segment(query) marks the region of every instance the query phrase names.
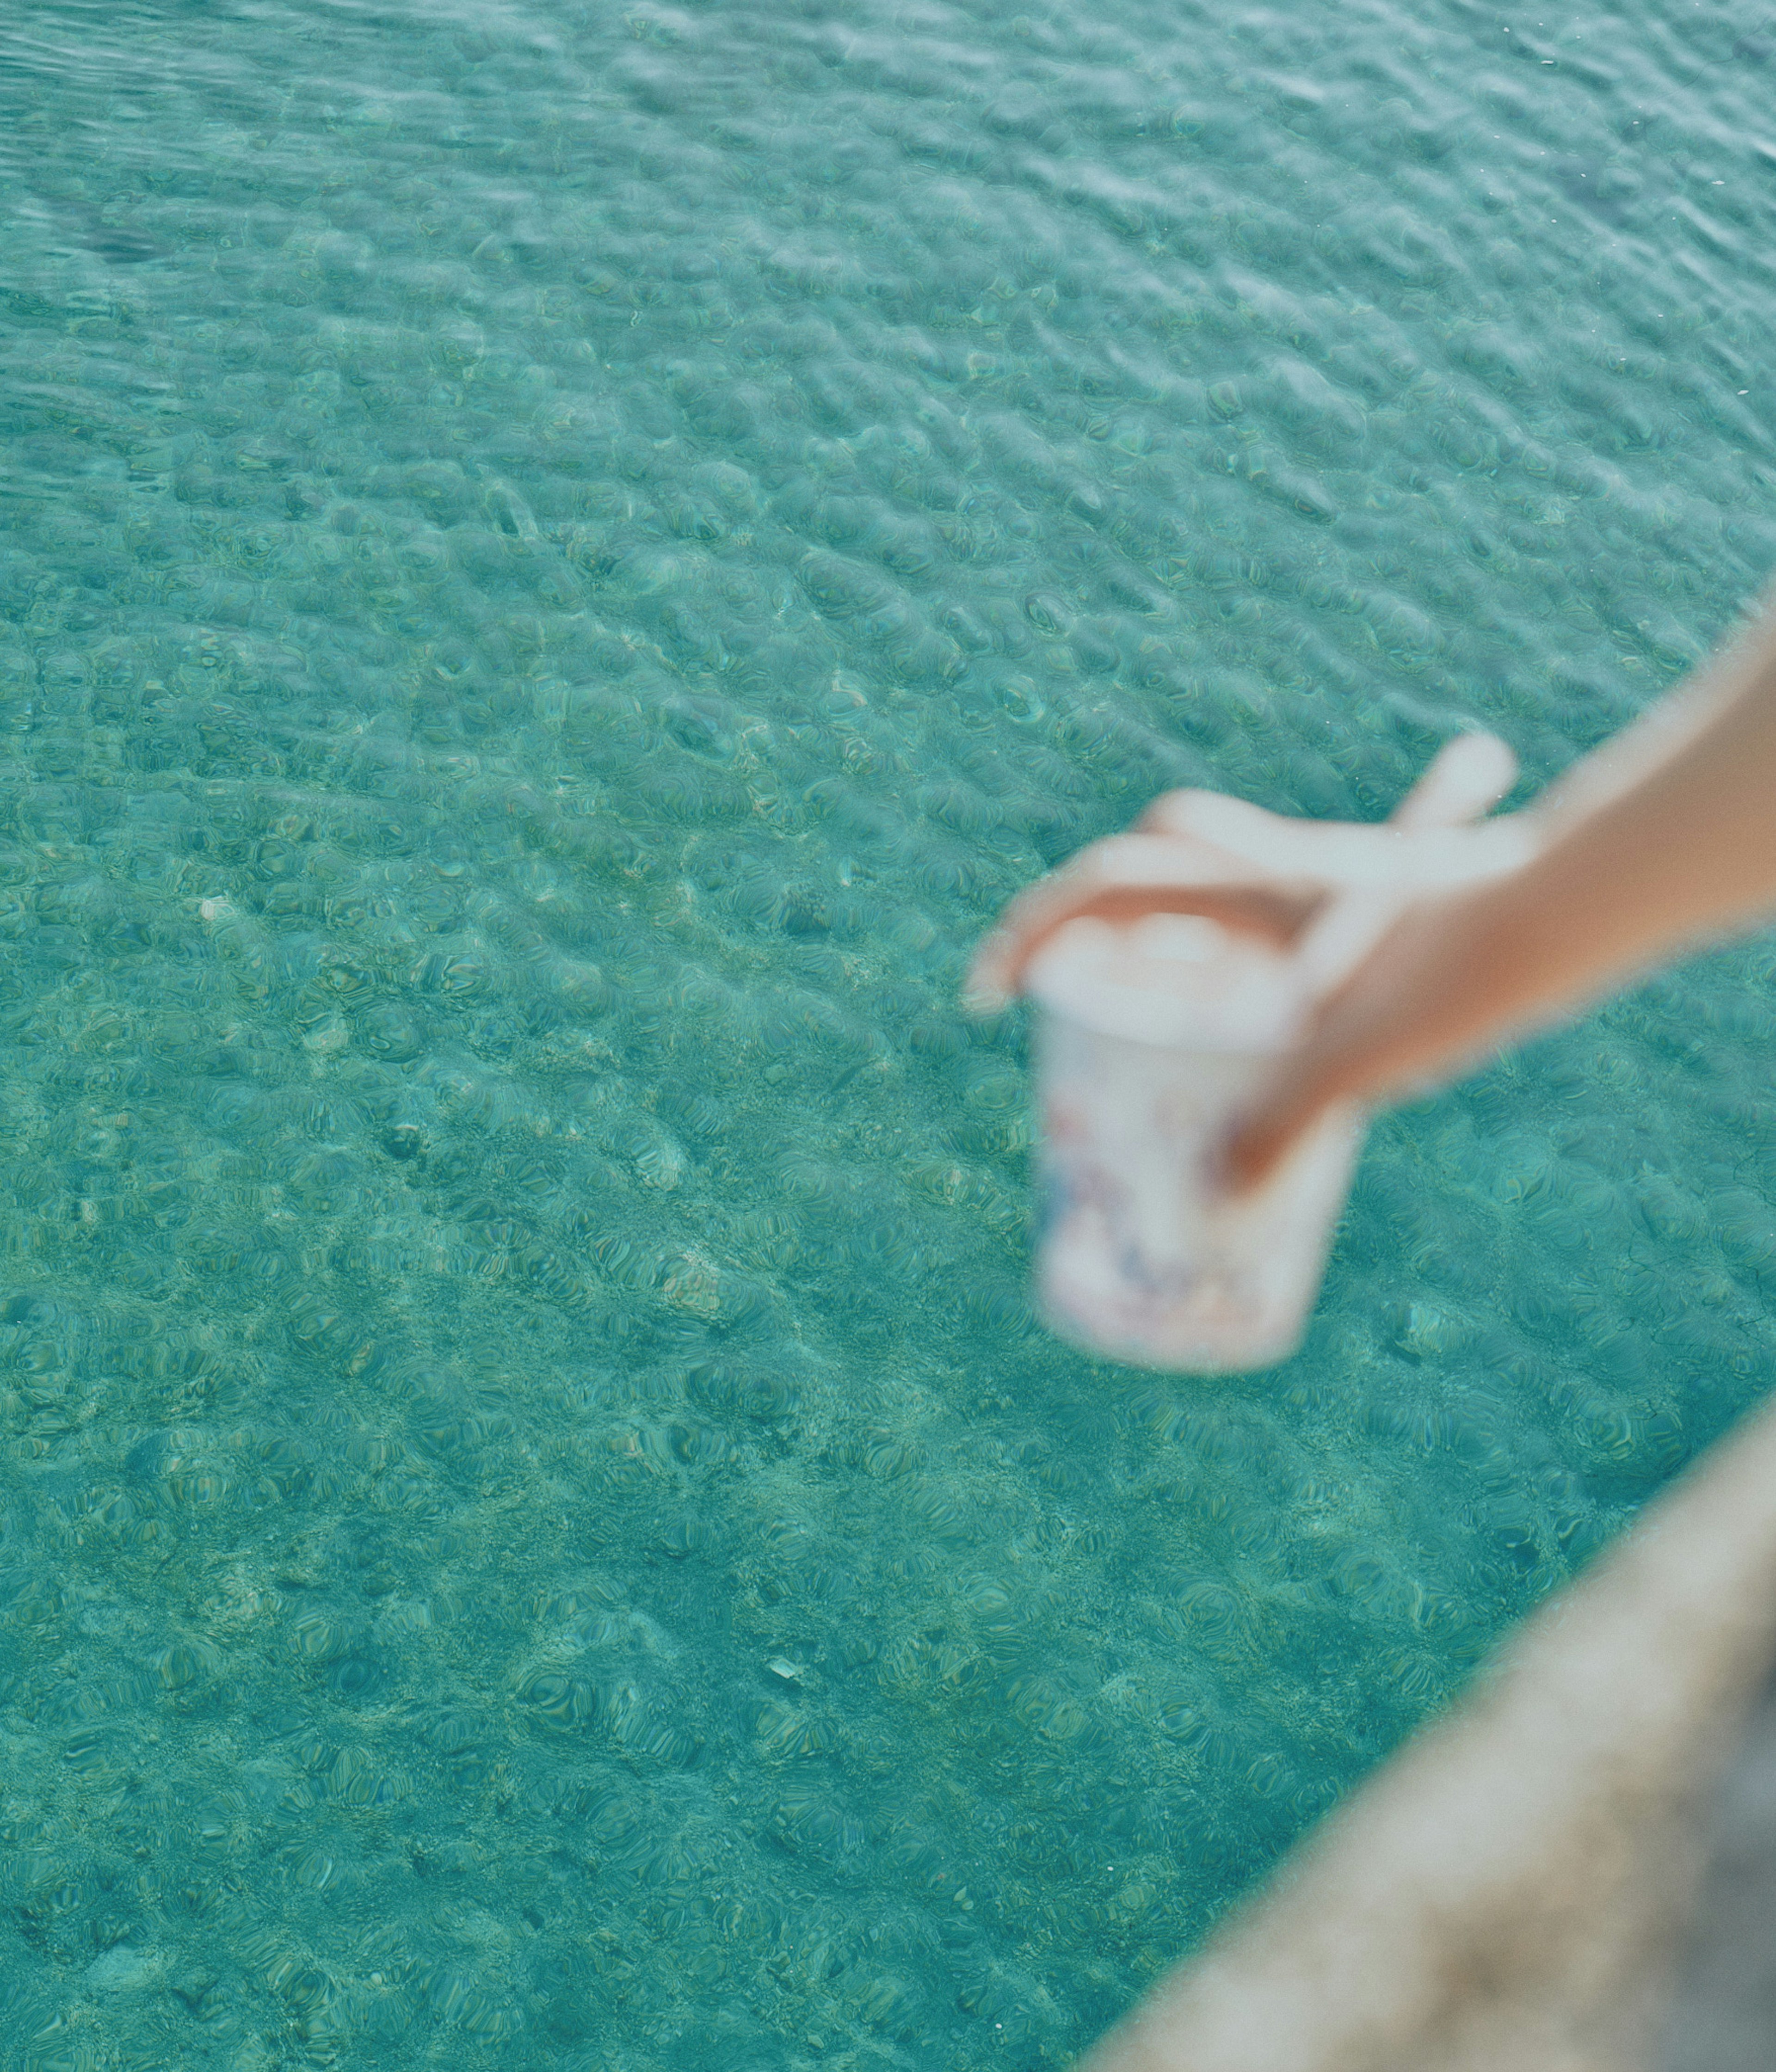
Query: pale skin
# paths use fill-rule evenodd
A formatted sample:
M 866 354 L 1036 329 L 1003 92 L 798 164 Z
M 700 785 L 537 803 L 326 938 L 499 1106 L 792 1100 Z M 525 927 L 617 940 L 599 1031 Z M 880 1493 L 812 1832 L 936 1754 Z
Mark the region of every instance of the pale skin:
M 1768 607 L 1746 633 L 1681 688 L 1587 758 L 1508 823 L 1527 838 L 1528 859 L 1481 883 L 1419 898 L 1323 1002 L 1307 1038 L 1228 1141 L 1225 1161 L 1231 1186 L 1243 1190 L 1265 1179 L 1330 1105 L 1343 1101 L 1375 1105 L 1433 1087 L 1507 1042 L 1572 1013 L 1655 967 L 1776 915 L 1776 608 Z M 1083 914 L 1128 923 L 1153 912 L 1196 912 L 1284 944 L 1295 939 L 1326 903 L 1334 875 L 1315 876 L 1314 843 L 1356 836 L 1350 853 L 1399 835 L 1281 820 L 1200 791 L 1159 799 L 1131 836 L 1099 843 L 1013 902 L 976 956 L 968 986 L 972 1004 L 990 1012 L 1019 992 L 1032 959 L 1059 927 Z M 1260 862 L 1265 821 L 1287 868 Z

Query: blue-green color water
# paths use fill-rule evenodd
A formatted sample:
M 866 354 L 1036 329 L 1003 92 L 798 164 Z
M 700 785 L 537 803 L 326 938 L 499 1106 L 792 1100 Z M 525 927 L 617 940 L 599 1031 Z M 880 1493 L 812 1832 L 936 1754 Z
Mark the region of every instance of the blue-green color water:
M 1766 947 L 1707 960 L 1378 1129 L 1307 1349 L 1275 1374 L 1199 1383 L 1091 1365 L 1038 1333 L 1026 1306 L 1022 1032 L 964 1025 L 953 993 L 966 952 L 1007 893 L 1173 783 L 1210 783 L 1296 812 L 1379 816 L 1452 729 L 1495 724 L 1540 782 L 1704 652 L 1776 558 L 1770 350 L 1776 33 L 1742 10 L 1582 4 L 1558 22 L 1453 4 L 1239 10 L 875 4 L 15 3 L 0 27 L 0 2045 L 23 2068 L 1037 2066 L 1063 2063 L 1467 1674 L 1479 1654 L 1766 1384 L 1775 994 Z

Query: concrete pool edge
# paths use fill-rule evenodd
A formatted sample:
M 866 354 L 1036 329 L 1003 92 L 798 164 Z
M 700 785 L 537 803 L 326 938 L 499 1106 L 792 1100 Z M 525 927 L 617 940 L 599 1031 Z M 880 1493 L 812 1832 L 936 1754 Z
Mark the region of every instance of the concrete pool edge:
M 1530 1618 L 1462 1704 L 1415 1738 L 1291 1858 L 1266 1889 L 1087 2055 L 1081 2072 L 1489 2072 L 1653 2066 L 1706 1853 L 1715 1791 L 1776 1652 L 1776 1408 L 1766 1404 L 1685 1474 L 1587 1574 Z

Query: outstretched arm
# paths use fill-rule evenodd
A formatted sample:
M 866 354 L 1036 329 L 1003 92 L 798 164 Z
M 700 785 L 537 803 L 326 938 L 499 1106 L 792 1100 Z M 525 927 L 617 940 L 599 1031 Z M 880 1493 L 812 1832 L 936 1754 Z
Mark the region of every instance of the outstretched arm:
M 1682 689 L 1577 765 L 1522 816 L 1486 824 L 1508 842 L 1514 825 L 1535 853 L 1514 870 L 1417 901 L 1325 1002 L 1313 1031 L 1229 1145 L 1229 1173 L 1239 1186 L 1261 1181 L 1330 1103 L 1394 1098 L 1449 1075 L 1501 1042 L 1556 1018 L 1656 963 L 1776 911 L 1776 608 L 1769 609 L 1742 638 Z M 1015 901 L 977 955 L 969 989 L 977 1006 L 997 1008 L 1020 988 L 1032 957 L 1056 930 L 1083 913 L 1119 922 L 1163 911 L 1199 913 L 1287 944 L 1321 912 L 1331 890 L 1372 851 L 1386 869 L 1385 844 L 1420 820 L 1450 824 L 1481 809 L 1510 783 L 1474 740 L 1471 755 L 1445 757 L 1418 805 L 1409 800 L 1389 830 L 1289 820 L 1203 792 L 1175 793 L 1155 803 L 1134 833 L 1101 841 Z

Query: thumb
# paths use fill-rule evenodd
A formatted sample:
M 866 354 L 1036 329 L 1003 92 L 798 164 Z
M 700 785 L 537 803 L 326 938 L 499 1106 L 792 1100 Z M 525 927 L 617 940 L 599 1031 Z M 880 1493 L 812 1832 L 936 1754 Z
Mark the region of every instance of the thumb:
M 1375 1028 L 1366 989 L 1348 983 L 1331 1001 L 1319 1024 L 1301 1048 L 1286 1057 L 1252 1106 L 1235 1120 L 1222 1148 L 1219 1162 L 1225 1185 L 1235 1196 L 1253 1190 L 1268 1181 L 1330 1109 L 1344 1103 L 1367 1104 L 1404 1092 L 1419 1083 L 1410 1055 L 1401 1052 L 1393 1032 Z M 1359 968 L 1359 981 L 1367 975 L 1367 968 Z
M 1271 1089 L 1260 1104 L 1240 1120 L 1223 1146 L 1219 1163 L 1227 1189 L 1236 1196 L 1256 1190 L 1272 1178 L 1301 1141 L 1339 1097 L 1341 1089 L 1309 1073 L 1296 1071 Z

